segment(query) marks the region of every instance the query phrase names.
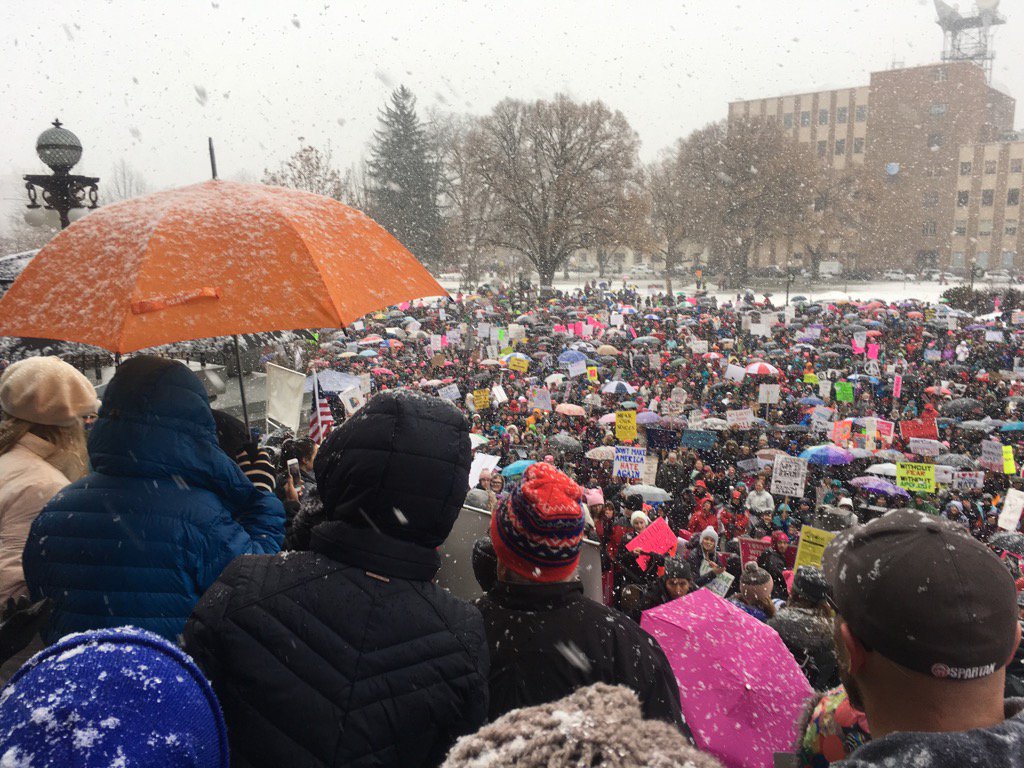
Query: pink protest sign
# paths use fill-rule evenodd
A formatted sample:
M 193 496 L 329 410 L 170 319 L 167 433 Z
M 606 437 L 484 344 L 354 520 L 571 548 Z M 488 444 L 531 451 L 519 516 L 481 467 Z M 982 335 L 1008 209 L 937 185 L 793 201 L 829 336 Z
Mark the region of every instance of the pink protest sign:
M 663 555 L 674 555 L 678 543 L 676 535 L 671 529 L 664 518 L 658 518 L 626 545 L 626 549 L 631 552 L 638 550 Z M 643 571 L 647 571 L 651 559 L 645 555 L 639 555 L 636 561 Z
M 879 344 L 868 343 L 867 346 L 867 355 L 868 359 L 878 359 L 879 353 Z
M 896 375 L 894 379 L 893 390 L 893 399 L 899 399 L 901 395 L 902 385 L 902 375 Z
M 855 339 L 851 341 L 852 350 L 854 354 L 863 354 L 865 351 L 865 349 L 857 344 Z
M 566 333 L 568 328 L 564 325 L 553 325 L 553 332 L 558 333 Z

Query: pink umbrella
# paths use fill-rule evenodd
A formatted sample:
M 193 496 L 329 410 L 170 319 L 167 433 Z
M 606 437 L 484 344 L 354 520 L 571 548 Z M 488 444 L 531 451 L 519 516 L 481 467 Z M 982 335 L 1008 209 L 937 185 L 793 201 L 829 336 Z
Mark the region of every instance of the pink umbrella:
M 566 416 L 577 417 L 581 417 L 586 415 L 585 409 L 579 405 L 568 403 L 562 403 L 556 406 L 555 411 Z
M 641 627 L 656 638 L 666 654 L 678 682 L 682 711 L 699 747 L 720 759 L 729 768 L 772 768 L 774 753 L 792 750 L 794 728 L 804 702 L 813 692 L 796 662 L 776 631 L 705 588 L 642 613 Z
M 616 421 L 616 417 L 615 413 L 610 413 L 604 415 L 600 417 L 599 422 L 601 424 L 614 424 Z
M 761 361 L 757 361 L 746 366 L 745 370 L 747 375 L 776 376 L 780 373 L 777 368 L 767 363 Z

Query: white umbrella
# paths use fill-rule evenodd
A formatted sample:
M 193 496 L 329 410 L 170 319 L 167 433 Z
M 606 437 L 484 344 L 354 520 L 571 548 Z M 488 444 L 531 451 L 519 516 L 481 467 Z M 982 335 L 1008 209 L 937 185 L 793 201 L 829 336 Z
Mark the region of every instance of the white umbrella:
M 897 473 L 897 468 L 895 463 L 882 463 L 870 466 L 865 470 L 867 473 L 884 476 L 895 477 Z

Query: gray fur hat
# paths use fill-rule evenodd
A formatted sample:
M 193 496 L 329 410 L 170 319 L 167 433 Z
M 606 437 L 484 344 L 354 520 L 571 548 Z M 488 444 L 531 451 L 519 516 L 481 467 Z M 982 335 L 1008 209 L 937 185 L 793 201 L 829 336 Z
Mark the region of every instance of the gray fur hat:
M 627 688 L 598 683 L 581 689 L 558 701 L 512 711 L 472 735 L 461 738 L 453 748 L 442 768 L 546 768 L 550 766 L 600 766 L 604 768 L 723 768 L 716 759 L 690 746 L 679 730 L 664 722 L 644 719 L 636 693 Z

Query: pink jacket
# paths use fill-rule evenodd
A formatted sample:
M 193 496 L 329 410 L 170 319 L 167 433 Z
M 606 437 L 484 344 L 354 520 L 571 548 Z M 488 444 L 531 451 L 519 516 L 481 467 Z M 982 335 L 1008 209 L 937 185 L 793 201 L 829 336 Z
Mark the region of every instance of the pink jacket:
M 68 478 L 46 460 L 57 450 L 54 445 L 32 434 L 27 434 L 7 452 L 0 456 L 0 601 L 4 602 L 9 598 L 28 594 L 22 567 L 22 554 L 32 522 L 51 498 L 70 482 Z

